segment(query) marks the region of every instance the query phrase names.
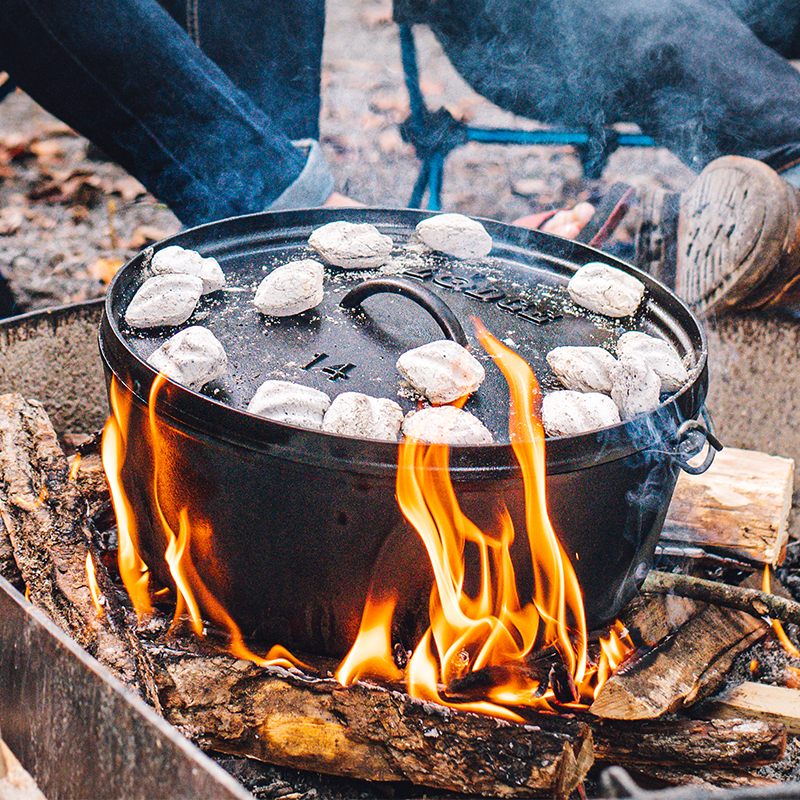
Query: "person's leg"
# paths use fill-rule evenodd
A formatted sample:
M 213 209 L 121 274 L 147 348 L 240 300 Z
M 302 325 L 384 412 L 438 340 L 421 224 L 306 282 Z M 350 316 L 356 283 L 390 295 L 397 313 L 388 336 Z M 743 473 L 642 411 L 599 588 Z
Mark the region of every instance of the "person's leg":
M 800 2 L 796 0 L 725 0 L 730 7 L 756 36 L 762 42 L 787 59 L 797 59 L 800 55 Z
M 789 162 L 800 155 L 800 75 L 789 63 L 757 38 L 724 0 L 577 0 L 519 3 L 513 0 L 441 0 L 426 19 L 454 65 L 475 89 L 505 109 L 543 121 L 596 127 L 631 120 L 698 170 L 719 155 L 730 153 Z
M 312 161 L 304 150 L 293 145 L 288 135 L 219 69 L 155 0 L 107 0 L 103 3 L 56 0 L 7 0 L 0 5 L 0 51 L 3 65 L 18 85 L 50 111 L 95 142 L 168 205 L 186 225 L 233 215 L 263 210 L 297 184 Z M 332 179 L 323 162 L 320 172 L 321 191 L 306 204 L 322 204 L 332 190 Z
M 325 0 L 237 0 L 233 3 L 222 0 L 161 0 L 162 4 L 187 32 L 195 42 L 223 71 L 248 96 L 293 139 L 319 139 L 321 59 L 325 17 Z

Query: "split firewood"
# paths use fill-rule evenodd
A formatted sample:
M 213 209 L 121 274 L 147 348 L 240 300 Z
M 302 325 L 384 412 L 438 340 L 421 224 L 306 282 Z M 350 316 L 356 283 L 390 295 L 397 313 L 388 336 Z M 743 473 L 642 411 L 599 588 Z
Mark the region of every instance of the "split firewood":
M 750 682 L 746 682 L 727 690 L 713 701 L 709 711 L 713 716 L 725 719 L 733 717 L 744 717 L 779 722 L 784 725 L 789 733 L 796 735 L 800 734 L 800 690 L 786 687 Z
M 631 663 L 618 670 L 605 684 L 591 707 L 592 713 L 600 717 L 627 720 L 656 718 L 694 703 L 713 693 L 723 680 L 735 657 L 766 634 L 768 626 L 763 620 L 741 611 L 708 605 L 667 638 L 648 651 L 644 651 Z M 753 575 L 745 583 L 754 581 Z
M 698 720 L 671 717 L 664 719 L 639 722 L 623 722 L 612 720 L 596 720 L 591 724 L 597 761 L 626 765 L 653 764 L 685 768 L 694 765 L 708 769 L 718 766 L 730 768 L 744 768 L 774 762 L 784 757 L 787 739 L 787 728 L 779 721 L 728 718 L 724 719 Z
M 0 395 L 0 517 L 13 552 L 13 559 L 31 600 L 78 643 L 112 670 L 118 677 L 157 707 L 158 702 L 147 657 L 128 627 L 125 611 L 116 598 L 115 589 L 100 563 L 99 555 L 92 541 L 92 529 L 87 517 L 87 503 L 70 476 L 70 468 L 45 411 L 37 401 L 28 401 L 16 394 Z M 90 555 L 95 566 L 99 587 L 104 599 L 101 614 L 95 607 L 87 580 L 87 559 Z
M 783 561 L 788 539 L 788 517 L 792 499 L 794 460 L 727 447 L 717 454 L 711 467 L 702 475 L 680 474 L 661 536 L 661 543 L 688 544 L 712 549 L 751 561 L 775 566 Z
M 588 725 L 570 716 L 533 715 L 529 724 L 518 724 L 413 699 L 406 693 L 364 683 L 345 688 L 329 677 L 314 679 L 278 668 L 264 668 L 224 655 L 207 656 L 172 647 L 164 648 L 145 642 L 159 668 L 157 678 L 165 717 L 203 747 L 296 768 L 377 781 L 405 780 L 437 788 L 498 797 L 517 797 L 541 794 L 566 797 L 579 785 L 593 762 L 592 737 Z

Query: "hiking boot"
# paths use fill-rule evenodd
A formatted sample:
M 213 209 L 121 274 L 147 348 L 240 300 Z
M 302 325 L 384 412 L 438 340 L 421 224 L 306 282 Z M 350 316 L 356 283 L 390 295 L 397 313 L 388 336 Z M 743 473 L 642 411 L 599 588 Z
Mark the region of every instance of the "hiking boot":
M 655 191 L 641 198 L 643 217 L 637 242 L 637 264 L 669 285 L 700 314 L 791 305 L 800 301 L 800 193 L 763 162 L 736 156 L 725 156 L 714 161 L 703 170 L 690 188 L 680 196 Z

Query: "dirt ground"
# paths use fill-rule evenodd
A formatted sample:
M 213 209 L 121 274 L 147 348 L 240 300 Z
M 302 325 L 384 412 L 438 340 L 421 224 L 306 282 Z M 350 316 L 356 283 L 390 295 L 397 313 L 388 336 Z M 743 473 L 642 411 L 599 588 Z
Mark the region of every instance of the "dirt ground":
M 108 162 L 81 138 L 19 91 L 0 102 L 0 272 L 11 283 L 16 313 L 101 296 L 114 269 L 150 242 L 176 232 L 181 227 L 173 215 L 122 169 Z M 396 26 L 392 21 L 390 0 L 329 0 L 323 78 L 322 142 L 337 179 L 337 189 L 370 206 L 405 207 L 420 165 L 411 147 L 402 141 L 397 126 L 409 113 Z M 443 197 L 444 209 L 507 221 L 534 210 L 565 205 L 587 197 L 592 187 L 583 180 L 579 162 L 570 147 L 468 145 L 454 152 L 447 160 Z M 419 27 L 417 33 L 423 90 L 432 109 L 445 105 L 456 117 L 478 125 L 530 127 L 534 124 L 501 111 L 473 93 L 454 71 L 429 32 Z M 648 183 L 680 189 L 689 184 L 693 174 L 666 150 L 624 148 L 613 155 L 603 177 L 603 184 L 623 179 L 636 187 Z

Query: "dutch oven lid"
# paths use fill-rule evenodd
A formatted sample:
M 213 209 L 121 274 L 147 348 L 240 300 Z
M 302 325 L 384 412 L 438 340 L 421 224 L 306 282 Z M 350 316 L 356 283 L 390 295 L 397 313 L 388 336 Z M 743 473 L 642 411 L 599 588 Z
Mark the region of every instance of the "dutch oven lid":
M 681 421 L 696 417 L 704 400 L 707 381 L 705 336 L 688 308 L 663 285 L 621 261 L 586 246 L 539 232 L 482 220 L 493 240 L 491 255 L 473 263 L 413 247 L 415 226 L 429 211 L 358 209 L 303 210 L 233 218 L 190 229 L 155 246 L 181 245 L 217 259 L 226 275 L 227 287 L 203 298 L 186 326 L 206 325 L 226 347 L 228 376 L 205 386 L 201 395 L 168 383 L 160 400 L 160 411 L 194 432 L 230 439 L 305 461 L 332 460 L 354 467 L 396 467 L 396 445 L 297 429 L 248 414 L 245 410 L 256 389 L 267 379 L 289 380 L 319 389 L 333 397 L 349 390 L 397 400 L 408 413 L 419 401 L 404 385 L 394 364 L 401 353 L 437 338 L 458 338 L 460 321 L 470 350 L 486 367 L 486 380 L 465 406 L 493 432 L 497 445 L 454 449 L 453 467 L 496 469 L 512 465 L 507 428 L 508 388 L 502 375 L 478 342 L 470 317 L 477 316 L 492 333 L 528 361 L 544 391 L 562 388 L 546 364 L 546 353 L 559 345 L 612 345 L 627 330 L 639 330 L 670 341 L 693 365 L 690 382 L 646 418 L 583 435 L 548 439 L 548 470 L 564 471 L 619 457 L 652 444 L 654 428 L 673 431 Z M 257 286 L 270 270 L 298 258 L 319 258 L 306 243 L 313 229 L 335 220 L 373 223 L 396 244 L 388 264 L 372 271 L 346 270 L 326 265 L 325 294 L 320 307 L 287 319 L 263 316 L 251 303 Z M 144 360 L 179 328 L 136 330 L 124 324 L 124 311 L 143 280 L 149 255 L 145 250 L 121 269 L 109 288 L 101 334 L 101 350 L 108 367 L 145 403 L 155 373 Z M 597 260 L 636 275 L 647 287 L 645 299 L 633 317 L 615 320 L 581 309 L 570 300 L 565 284 L 580 265 Z M 350 292 L 349 309 L 339 305 Z M 371 290 L 360 285 L 378 280 Z

